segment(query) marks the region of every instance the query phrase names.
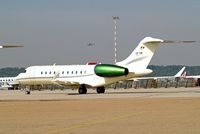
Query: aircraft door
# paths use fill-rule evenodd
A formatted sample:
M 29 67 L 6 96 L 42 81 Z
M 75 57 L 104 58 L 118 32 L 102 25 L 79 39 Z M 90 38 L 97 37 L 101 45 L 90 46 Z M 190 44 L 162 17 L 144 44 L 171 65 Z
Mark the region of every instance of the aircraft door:
M 29 71 L 29 76 L 30 80 L 29 78 L 29 83 L 32 83 L 34 86 L 35 80 L 36 79 L 34 79 L 36 75 L 35 72 L 36 74 L 36 69 L 35 68 L 31 68 Z

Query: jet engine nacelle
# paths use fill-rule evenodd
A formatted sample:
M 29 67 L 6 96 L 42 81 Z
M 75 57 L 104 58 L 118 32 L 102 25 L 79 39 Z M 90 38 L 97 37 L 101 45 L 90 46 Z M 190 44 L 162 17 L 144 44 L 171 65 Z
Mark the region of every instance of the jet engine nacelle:
M 128 69 L 120 66 L 109 64 L 99 64 L 95 66 L 94 71 L 96 75 L 103 77 L 116 77 L 121 76 L 128 75 L 129 71 Z

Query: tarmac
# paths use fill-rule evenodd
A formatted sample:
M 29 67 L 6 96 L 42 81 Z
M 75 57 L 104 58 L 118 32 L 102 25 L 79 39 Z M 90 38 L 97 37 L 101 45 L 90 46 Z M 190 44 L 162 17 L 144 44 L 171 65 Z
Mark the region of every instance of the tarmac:
M 0 90 L 0 133 L 5 134 L 95 134 L 141 134 L 186 134 L 190 133 L 195 134 L 200 134 L 200 88 L 161 88 L 159 89 L 109 89 L 103 94 L 96 94 L 96 90 L 88 90 L 88 94 L 83 95 L 79 95 L 77 90 L 58 90 L 52 91 L 48 90 L 40 91 L 32 91 L 30 95 L 25 95 L 25 91 L 15 90 Z

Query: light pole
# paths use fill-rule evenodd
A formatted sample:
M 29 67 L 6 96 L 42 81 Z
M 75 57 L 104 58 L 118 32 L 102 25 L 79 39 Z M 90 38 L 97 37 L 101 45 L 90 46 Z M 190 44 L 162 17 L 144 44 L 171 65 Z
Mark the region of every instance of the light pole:
M 117 16 L 113 16 L 114 28 L 114 61 L 115 65 L 117 61 L 117 20 L 119 20 L 119 17 Z

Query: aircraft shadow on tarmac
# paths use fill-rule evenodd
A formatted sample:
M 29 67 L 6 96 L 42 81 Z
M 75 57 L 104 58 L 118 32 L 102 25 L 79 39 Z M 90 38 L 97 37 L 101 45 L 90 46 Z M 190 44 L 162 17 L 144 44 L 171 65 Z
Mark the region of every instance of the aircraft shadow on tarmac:
M 150 92 L 146 91 L 141 91 L 127 92 L 119 92 L 115 91 L 117 92 L 107 92 L 106 94 L 106 92 L 102 94 L 100 94 L 98 95 L 109 94 L 107 95 L 112 94 L 110 95 L 114 94 L 112 95 L 117 94 L 166 94 L 181 93 L 200 93 L 200 91 L 156 91 L 152 92 L 148 91 Z M 81 95 L 94 94 L 98 94 L 96 93 L 89 93 L 85 94 L 73 93 L 68 93 L 68 95 Z

